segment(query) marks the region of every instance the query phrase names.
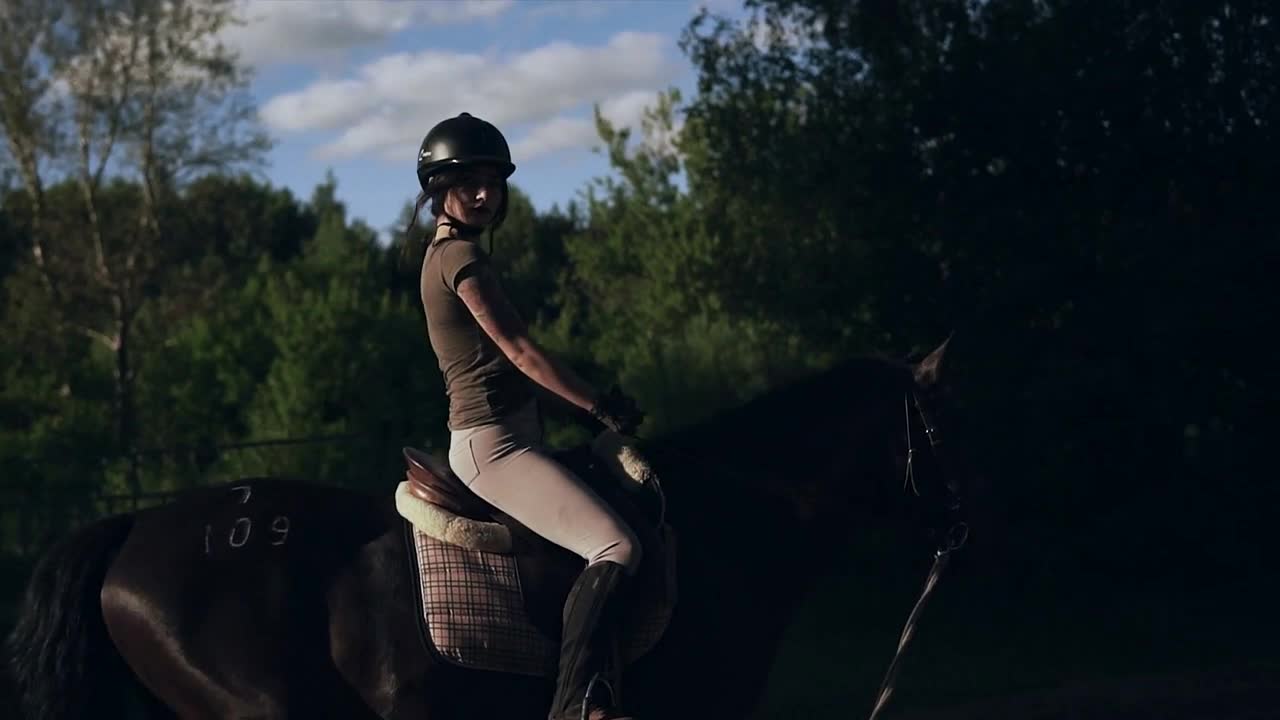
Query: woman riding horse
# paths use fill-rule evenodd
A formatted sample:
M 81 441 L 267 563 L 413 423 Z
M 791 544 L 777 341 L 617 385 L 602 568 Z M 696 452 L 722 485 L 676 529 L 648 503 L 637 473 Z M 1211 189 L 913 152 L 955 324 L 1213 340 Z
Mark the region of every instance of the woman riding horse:
M 593 679 L 605 670 L 618 595 L 639 566 L 641 547 L 633 532 L 612 508 L 543 447 L 535 383 L 619 433 L 631 433 L 644 417 L 633 401 L 617 391 L 601 394 L 537 344 L 507 299 L 487 254 L 477 240 L 486 229 L 492 233 L 504 219 L 508 202 L 507 179 L 515 170 L 506 140 L 495 126 L 466 112 L 433 126 L 421 144 L 416 172 L 422 189 L 410 228 L 426 203 L 436 223 L 422 263 L 420 286 L 429 340 L 443 374 L 449 403 L 450 467 L 472 492 L 543 537 L 581 556 L 587 562 L 565 601 L 558 679 L 550 716 L 554 720 L 582 717 L 584 703 L 591 720 L 625 720 L 629 717 L 611 699 L 603 703 L 591 689 Z

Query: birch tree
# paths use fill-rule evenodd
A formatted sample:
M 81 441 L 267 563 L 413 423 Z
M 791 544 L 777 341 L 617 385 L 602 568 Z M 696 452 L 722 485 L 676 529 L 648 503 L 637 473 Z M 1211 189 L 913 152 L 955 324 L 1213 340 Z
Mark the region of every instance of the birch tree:
M 221 29 L 234 20 L 228 0 L 17 0 L 0 9 L 0 116 L 7 152 L 29 200 L 30 266 L 53 311 L 48 331 L 85 336 L 111 353 L 115 386 L 114 420 L 118 450 L 129 459 L 127 484 L 140 490 L 136 456 L 141 440 L 136 412 L 137 353 L 140 345 L 162 340 L 167 329 L 182 316 L 199 309 L 217 288 L 216 284 L 174 282 L 179 257 L 166 230 L 165 210 L 183 184 L 201 173 L 255 163 L 268 145 L 254 120 L 254 108 L 246 93 L 247 71 L 218 39 Z M 79 193 L 79 213 L 72 223 L 55 222 L 46 195 L 51 183 L 72 183 Z M 112 180 L 124 180 L 133 197 L 106 191 Z

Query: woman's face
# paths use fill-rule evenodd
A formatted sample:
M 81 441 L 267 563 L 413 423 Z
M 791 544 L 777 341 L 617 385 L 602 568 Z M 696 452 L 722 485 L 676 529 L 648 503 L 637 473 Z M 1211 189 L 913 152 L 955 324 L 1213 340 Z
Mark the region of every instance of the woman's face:
M 492 222 L 503 201 L 504 185 L 503 179 L 493 168 L 477 167 L 460 171 L 450 182 L 450 188 L 445 197 L 445 212 L 469 225 L 484 227 Z

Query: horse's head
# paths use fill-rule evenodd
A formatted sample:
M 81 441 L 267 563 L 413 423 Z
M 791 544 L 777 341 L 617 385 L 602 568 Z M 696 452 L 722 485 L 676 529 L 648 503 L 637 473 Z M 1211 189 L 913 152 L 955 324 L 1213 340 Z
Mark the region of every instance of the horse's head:
M 830 407 L 808 448 L 815 458 L 823 458 L 809 478 L 789 478 L 790 495 L 800 515 L 825 524 L 828 519 L 867 517 L 900 497 L 912 501 L 901 504 L 925 515 L 925 520 L 944 535 L 958 519 L 958 505 L 970 471 L 961 448 L 953 446 L 952 430 L 958 423 L 948 387 L 948 339 L 922 359 L 912 362 L 856 361 L 823 381 L 827 397 L 821 400 Z
M 963 448 L 947 430 L 963 425 L 954 415 L 953 401 L 944 371 L 946 352 L 951 339 L 949 336 L 939 347 L 918 362 L 909 364 L 911 375 L 910 389 L 906 394 L 902 442 L 895 445 L 897 465 L 901 468 L 907 490 L 925 501 L 924 508 L 929 515 L 926 519 L 936 534 L 940 550 L 954 549 L 965 541 L 969 529 L 963 518 L 961 503 L 965 488 L 972 486 L 973 466 Z

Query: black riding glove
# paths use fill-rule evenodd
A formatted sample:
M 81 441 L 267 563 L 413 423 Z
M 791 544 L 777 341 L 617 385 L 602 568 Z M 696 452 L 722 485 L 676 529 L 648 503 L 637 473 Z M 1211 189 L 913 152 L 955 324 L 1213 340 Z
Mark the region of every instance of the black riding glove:
M 620 388 L 615 385 L 605 394 L 600 396 L 595 405 L 590 411 L 590 416 L 610 430 L 623 435 L 633 435 L 645 417 L 645 413 L 638 408 L 634 400 L 621 392 Z

